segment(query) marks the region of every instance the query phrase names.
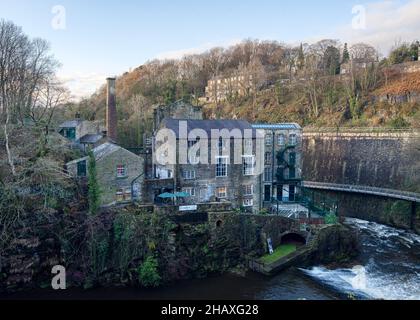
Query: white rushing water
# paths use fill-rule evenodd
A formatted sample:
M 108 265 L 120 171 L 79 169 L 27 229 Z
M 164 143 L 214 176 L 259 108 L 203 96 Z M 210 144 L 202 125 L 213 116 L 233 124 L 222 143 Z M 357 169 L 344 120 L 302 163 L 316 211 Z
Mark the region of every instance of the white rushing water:
M 383 299 L 390 300 L 420 300 L 420 236 L 406 231 L 371 222 L 355 219 L 347 219 L 346 223 L 354 229 L 360 231 L 360 238 L 362 246 L 360 259 L 361 265 L 348 269 L 339 269 L 331 270 L 321 266 L 302 270 L 307 275 L 319 282 L 351 298 Z

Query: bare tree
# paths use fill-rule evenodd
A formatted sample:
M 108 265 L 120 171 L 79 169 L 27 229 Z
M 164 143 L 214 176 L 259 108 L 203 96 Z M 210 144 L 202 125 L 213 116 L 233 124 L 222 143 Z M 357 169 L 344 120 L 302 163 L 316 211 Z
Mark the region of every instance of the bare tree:
M 353 45 L 352 45 L 350 49 L 350 54 L 352 61 L 360 63 L 372 63 L 377 61 L 378 59 L 378 53 L 376 49 L 372 46 L 364 43 L 357 43 Z
M 16 171 L 12 149 L 10 145 L 10 135 L 14 128 L 18 126 L 25 126 L 26 120 L 30 119 L 34 120 L 39 112 L 42 102 L 45 109 L 51 111 L 53 103 L 56 105 L 61 99 L 57 99 L 57 91 L 55 87 L 51 85 L 51 80 L 58 64 L 49 54 L 49 46 L 45 41 L 38 39 L 31 40 L 22 32 L 21 28 L 8 21 L 0 20 L 0 119 L 3 126 L 3 131 L 7 156 L 12 175 L 16 176 Z M 51 114 L 50 112 L 49 122 L 51 119 Z M 44 111 L 43 116 L 48 112 Z

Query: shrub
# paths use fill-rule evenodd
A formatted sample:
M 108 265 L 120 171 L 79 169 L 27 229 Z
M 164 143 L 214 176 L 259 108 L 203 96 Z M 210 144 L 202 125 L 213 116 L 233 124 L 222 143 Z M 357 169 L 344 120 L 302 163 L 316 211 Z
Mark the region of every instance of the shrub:
M 330 213 L 325 216 L 325 223 L 328 224 L 337 224 L 338 220 L 337 216 L 334 214 L 332 213 Z
M 99 184 L 97 180 L 96 163 L 95 157 L 92 151 L 89 151 L 88 155 L 89 159 L 88 174 L 88 192 L 89 210 L 91 214 L 96 214 L 98 211 L 100 204 L 100 193 L 101 193 Z
M 400 129 L 409 127 L 410 125 L 403 117 L 399 116 L 390 121 L 389 125 L 393 128 L 396 129 Z
M 158 263 L 156 259 L 152 256 L 148 256 L 141 266 L 138 269 L 139 280 L 142 286 L 147 287 L 157 287 L 160 285 L 161 281 L 161 276 L 159 275 L 158 268 Z

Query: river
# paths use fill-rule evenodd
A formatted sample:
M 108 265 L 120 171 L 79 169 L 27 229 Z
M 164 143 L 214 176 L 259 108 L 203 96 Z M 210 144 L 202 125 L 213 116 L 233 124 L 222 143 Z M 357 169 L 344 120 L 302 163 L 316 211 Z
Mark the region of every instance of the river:
M 359 231 L 362 244 L 362 251 L 358 261 L 359 265 L 350 269 L 346 268 L 328 269 L 322 266 L 316 266 L 306 269 L 290 269 L 272 278 L 268 278 L 252 273 L 243 278 L 228 275 L 198 280 L 183 281 L 172 286 L 150 290 L 129 288 L 82 290 L 72 289 L 56 292 L 41 290 L 14 294 L 5 298 L 12 299 L 138 299 L 192 299 L 205 300 L 230 299 L 295 300 L 299 299 L 314 300 L 349 299 L 359 299 L 420 300 L 420 236 L 401 230 L 370 222 L 354 219 L 347 219 L 346 223 L 355 231 Z

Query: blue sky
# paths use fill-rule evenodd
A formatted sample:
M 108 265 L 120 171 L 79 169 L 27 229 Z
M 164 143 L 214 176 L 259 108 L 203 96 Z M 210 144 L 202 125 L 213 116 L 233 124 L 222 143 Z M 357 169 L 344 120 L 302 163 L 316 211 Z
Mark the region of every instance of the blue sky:
M 25 33 L 48 40 L 51 44 L 53 53 L 62 64 L 60 75 L 68 83 L 74 94 L 79 95 L 92 93 L 107 75 L 117 75 L 156 57 L 178 57 L 185 53 L 203 51 L 213 46 L 219 45 L 226 46 L 246 38 L 270 39 L 291 43 L 302 41 L 315 41 L 325 37 L 339 38 L 344 42 L 369 41 L 383 51 L 390 48 L 386 45 L 399 39 L 410 40 L 420 31 L 420 24 L 416 24 L 415 20 L 420 20 L 420 0 L 379 0 L 368 3 L 350 0 L 289 0 L 214 0 L 210 1 L 190 0 L 161 0 L 147 1 L 123 0 L 117 1 L 97 0 L 0 0 L 0 18 L 11 20 L 23 27 Z M 368 12 L 368 28 L 362 32 L 350 30 L 353 17 L 352 8 L 359 4 L 365 5 Z M 65 30 L 55 30 L 50 24 L 55 15 L 51 11 L 56 4 L 65 7 L 66 26 Z M 391 20 L 401 21 L 388 28 L 400 27 L 401 33 L 391 33 L 380 26 Z

